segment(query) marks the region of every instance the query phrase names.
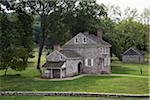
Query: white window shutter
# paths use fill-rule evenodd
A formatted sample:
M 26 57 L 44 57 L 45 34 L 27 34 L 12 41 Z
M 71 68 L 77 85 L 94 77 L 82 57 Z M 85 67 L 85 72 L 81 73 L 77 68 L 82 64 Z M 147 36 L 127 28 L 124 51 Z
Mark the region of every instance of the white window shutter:
M 91 59 L 91 66 L 95 65 L 94 64 L 93 59 Z
M 88 66 L 88 59 L 85 59 L 85 66 Z

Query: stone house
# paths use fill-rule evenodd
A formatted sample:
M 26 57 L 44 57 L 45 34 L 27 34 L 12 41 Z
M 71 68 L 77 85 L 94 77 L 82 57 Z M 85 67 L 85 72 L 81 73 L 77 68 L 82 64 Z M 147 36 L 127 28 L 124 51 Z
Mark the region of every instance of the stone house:
M 54 47 L 55 49 L 54 51 L 47 56 L 47 60 L 45 64 L 42 67 L 42 77 L 53 78 L 61 78 L 73 76 L 75 75 L 84 73 L 89 74 L 107 74 L 111 73 L 110 64 L 110 49 L 111 45 L 102 39 L 102 32 L 97 32 L 97 35 L 91 34 L 90 34 L 87 32 L 83 33 L 80 33 L 78 34 L 70 40 L 64 45 L 63 45 L 61 49 L 58 45 L 58 47 Z
M 136 48 L 130 48 L 124 52 L 122 56 L 122 61 L 125 63 L 144 63 L 144 55 L 141 51 Z

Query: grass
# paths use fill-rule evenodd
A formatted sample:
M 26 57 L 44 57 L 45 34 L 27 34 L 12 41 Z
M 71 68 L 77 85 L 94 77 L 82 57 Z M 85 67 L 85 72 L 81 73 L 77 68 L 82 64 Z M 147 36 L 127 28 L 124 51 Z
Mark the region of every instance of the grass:
M 142 68 L 143 73 L 142 76 L 150 76 L 150 65 L 146 63 L 144 64 L 129 64 L 123 63 L 119 61 L 113 61 L 111 67 L 112 65 L 112 73 L 115 74 L 128 74 L 137 75 L 141 75 L 140 70 L 141 66 Z
M 35 58 L 31 59 L 29 59 L 29 61 L 27 69 L 25 71 L 17 72 L 13 70 L 9 69 L 8 71 L 8 75 L 3 77 L 4 71 L 0 71 L 0 91 L 66 91 L 85 92 L 96 92 L 115 93 L 121 93 L 140 94 L 147 94 L 149 93 L 148 78 L 137 78 L 121 76 L 90 76 L 82 77 L 78 79 L 65 81 L 60 81 L 42 80 L 38 80 L 37 77 L 39 78 L 40 75 L 36 68 L 37 52 L 36 50 L 35 53 Z M 112 69 L 113 73 L 128 74 L 135 74 L 139 75 L 137 65 L 135 64 L 125 64 L 114 62 L 113 61 L 112 67 L 113 65 Z M 41 61 L 41 63 L 42 65 L 45 61 L 46 53 L 44 52 Z M 148 75 L 148 65 L 144 65 L 142 66 L 147 66 L 145 70 L 144 71 L 144 75 Z M 15 75 L 18 74 L 20 75 Z
M 11 96 L 7 97 L 9 96 L 7 96 L 1 97 L 1 100 L 150 100 L 147 98 L 131 98 L 127 97 L 123 98 L 111 97 L 112 98 L 108 97 L 58 97 L 60 96 L 55 97 L 41 96 Z
M 64 91 L 73 92 L 71 91 L 78 92 L 96 92 L 115 93 L 123 93 L 140 94 L 147 94 L 149 91 L 148 82 L 148 78 L 136 78 L 116 76 L 87 76 L 72 80 L 62 81 L 41 80 L 36 79 L 32 77 L 26 76 L 25 76 L 21 74 L 21 76 L 12 75 L 8 76 L 2 76 L 0 77 L 1 81 L 1 85 L 0 90 L 3 91 Z

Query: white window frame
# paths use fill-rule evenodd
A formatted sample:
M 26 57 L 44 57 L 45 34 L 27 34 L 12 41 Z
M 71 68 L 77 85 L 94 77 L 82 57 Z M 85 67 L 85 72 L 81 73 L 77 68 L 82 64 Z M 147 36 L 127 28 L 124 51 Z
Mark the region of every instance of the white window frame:
M 79 44 L 79 38 L 74 38 L 74 44 Z M 77 40 L 77 41 L 76 42 L 76 40 Z
M 94 59 L 89 59 L 85 59 L 85 66 L 89 66 L 93 66 L 94 64 Z M 88 60 L 90 60 L 91 64 L 90 62 L 90 65 L 88 64 Z
M 94 60 L 92 58 L 91 60 L 91 66 L 95 65 L 94 64 Z
M 85 66 L 88 66 L 88 59 L 85 59 Z
M 82 38 L 82 43 L 85 44 L 87 43 L 87 38 L 83 37 Z M 85 42 L 84 40 L 85 38 Z

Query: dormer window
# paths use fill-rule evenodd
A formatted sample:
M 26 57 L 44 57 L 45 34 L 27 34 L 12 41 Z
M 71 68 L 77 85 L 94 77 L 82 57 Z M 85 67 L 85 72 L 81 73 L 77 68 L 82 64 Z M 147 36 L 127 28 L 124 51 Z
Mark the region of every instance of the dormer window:
M 79 44 L 79 39 L 77 38 L 75 38 L 74 41 L 75 44 Z
M 82 43 L 85 44 L 87 43 L 87 38 L 83 37 L 82 39 Z
M 62 60 L 63 60 L 63 58 L 60 54 L 59 59 Z

